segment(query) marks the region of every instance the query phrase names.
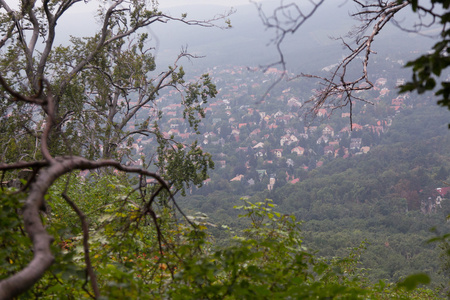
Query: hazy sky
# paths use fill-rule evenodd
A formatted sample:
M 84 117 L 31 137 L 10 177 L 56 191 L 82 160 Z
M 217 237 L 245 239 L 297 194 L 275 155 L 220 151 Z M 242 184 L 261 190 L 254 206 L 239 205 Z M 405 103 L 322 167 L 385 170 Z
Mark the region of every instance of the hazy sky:
M 244 5 L 249 4 L 249 0 L 188 0 L 190 1 L 182 0 L 160 0 L 158 5 L 162 8 L 167 7 L 181 6 L 185 6 L 186 4 L 193 5 L 203 4 L 204 5 L 210 4 L 211 5 L 220 5 L 229 7 L 233 6 L 234 7 L 241 5 Z
M 250 4 L 250 0 L 158 0 L 160 10 L 161 9 L 177 7 L 184 7 L 190 5 L 218 5 L 226 7 L 236 7 Z M 72 11 L 75 10 L 78 12 L 86 9 L 86 7 L 89 7 L 95 8 L 98 7 L 99 1 L 90 1 L 87 6 L 85 3 L 78 3 L 71 8 Z M 261 0 L 256 0 L 256 2 L 261 2 Z M 12 7 L 14 7 L 14 3 L 12 3 Z
M 211 7 L 218 6 L 223 6 L 224 10 L 214 10 L 214 13 L 223 13 L 231 8 L 238 8 L 247 5 L 251 5 L 250 0 L 156 0 L 159 4 L 159 9 L 170 15 L 178 16 L 182 12 L 186 12 L 192 18 L 210 18 L 215 15 L 211 13 Z M 102 1 L 95 0 L 84 3 L 82 1 L 73 5 L 61 19 L 58 23 L 59 27 L 63 31 L 65 36 L 73 35 L 76 36 L 83 35 L 91 35 L 94 31 L 96 27 L 94 24 L 93 17 L 101 2 Z M 80 18 L 84 20 L 83 22 L 79 22 Z M 256 0 L 256 2 L 261 2 L 261 0 Z

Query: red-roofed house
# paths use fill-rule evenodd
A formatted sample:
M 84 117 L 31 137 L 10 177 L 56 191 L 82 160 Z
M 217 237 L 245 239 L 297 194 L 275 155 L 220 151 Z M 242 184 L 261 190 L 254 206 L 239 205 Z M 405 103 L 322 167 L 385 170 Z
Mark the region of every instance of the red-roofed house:
M 282 157 L 283 149 L 272 149 L 274 150 L 269 150 L 276 155 L 276 157 L 280 158 Z
M 326 109 L 320 109 L 316 110 L 316 115 L 319 117 L 324 117 L 328 116 L 328 113 Z
M 291 153 L 295 153 L 299 156 L 303 155 L 304 153 L 304 148 L 299 146 L 295 147 L 291 150 Z
M 334 136 L 334 130 L 331 126 L 327 125 L 322 131 L 322 133 L 323 135 Z
M 292 184 L 298 183 L 300 180 L 299 178 L 296 178 L 292 180 L 289 182 Z
M 440 195 L 443 197 L 445 197 L 446 194 L 450 191 L 450 187 L 445 187 L 441 188 L 437 188 L 436 190 L 439 194 Z

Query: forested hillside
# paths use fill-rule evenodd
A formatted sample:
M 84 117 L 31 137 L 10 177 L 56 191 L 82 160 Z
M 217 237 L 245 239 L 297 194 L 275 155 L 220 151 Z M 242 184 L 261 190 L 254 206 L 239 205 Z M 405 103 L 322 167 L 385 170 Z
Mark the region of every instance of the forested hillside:
M 356 247 L 365 240 L 367 249 L 361 254 L 361 263 L 364 268 L 370 269 L 369 276 L 372 280 L 387 279 L 395 281 L 408 274 L 421 271 L 427 271 L 440 281 L 444 279 L 439 275 L 441 262 L 439 258 L 441 251 L 437 244 L 427 244 L 427 240 L 436 236 L 431 231 L 435 226 L 439 232 L 446 232 L 450 229 L 446 223 L 446 217 L 450 212 L 450 203 L 446 198 L 437 204 L 436 199 L 439 195 L 435 189 L 448 186 L 450 165 L 450 161 L 447 149 L 450 145 L 446 122 L 446 112 L 432 105 L 427 105 L 398 114 L 387 132 L 383 134 L 378 145 L 372 148 L 367 154 L 344 158 L 337 158 L 327 162 L 321 167 L 302 174 L 300 181 L 294 184 L 287 184 L 270 191 L 251 193 L 249 189 L 243 190 L 238 186 L 229 183 L 226 188 L 202 195 L 186 197 L 182 202 L 189 212 L 197 211 L 206 213 L 211 223 L 228 225 L 238 230 L 242 225 L 236 221 L 237 213 L 230 208 L 242 202 L 241 197 L 254 201 L 261 201 L 266 198 L 272 199 L 278 206 L 281 212 L 295 215 L 297 219 L 305 221 L 301 227 L 306 246 L 327 257 L 342 256 L 348 248 Z M 216 242 L 220 243 L 224 237 L 218 230 Z

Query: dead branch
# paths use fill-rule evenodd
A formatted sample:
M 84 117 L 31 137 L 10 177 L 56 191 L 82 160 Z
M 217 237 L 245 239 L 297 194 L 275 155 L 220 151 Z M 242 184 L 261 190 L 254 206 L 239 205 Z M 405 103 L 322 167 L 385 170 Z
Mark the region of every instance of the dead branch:
M 347 56 L 340 61 L 329 77 L 320 76 L 305 74 L 301 74 L 297 77 L 315 78 L 319 80 L 321 87 L 313 98 L 306 102 L 312 105 L 310 111 L 312 113 L 325 106 L 329 107 L 333 109 L 349 106 L 352 108 L 354 101 L 360 101 L 372 104 L 372 102 L 364 99 L 355 95 L 358 92 L 373 89 L 373 84 L 369 77 L 368 67 L 371 54 L 376 53 L 371 49 L 375 36 L 379 34 L 385 25 L 389 23 L 399 11 L 410 4 L 406 1 L 399 4 L 396 0 L 388 3 L 380 2 L 376 4 L 364 4 L 355 0 L 354 2 L 361 6 L 361 10 L 352 15 L 360 20 L 363 24 L 354 32 L 349 36 L 356 41 L 356 48 L 352 48 L 343 38 L 339 38 L 343 44 L 350 52 Z M 355 79 L 349 79 L 348 69 L 351 64 L 357 62 L 360 58 L 362 61 L 362 66 L 361 75 Z M 364 32 L 371 27 L 371 31 L 368 35 Z
M 255 5 L 257 9 L 264 26 L 269 29 L 274 29 L 276 32 L 275 37 L 270 41 L 276 46 L 279 57 L 280 60 L 265 66 L 265 70 L 276 65 L 281 65 L 284 71 L 286 71 L 286 64 L 281 46 L 284 40 L 288 34 L 293 34 L 309 19 L 314 15 L 319 7 L 323 4 L 324 0 L 308 0 L 310 5 L 309 9 L 301 9 L 297 3 L 293 2 L 285 5 L 282 1 L 279 6 L 274 10 L 272 15 L 268 16 L 264 11 L 262 5 L 252 1 Z
M 324 2 L 324 0 L 309 0 L 310 8 L 307 10 L 301 9 L 297 3 L 293 2 L 285 5 L 282 0 L 279 7 L 274 10 L 272 15 L 268 16 L 264 11 L 262 5 L 252 0 L 249 0 L 256 6 L 261 20 L 266 28 L 275 30 L 275 37 L 272 37 L 271 44 L 275 45 L 278 54 L 279 60 L 266 65 L 262 67 L 263 72 L 267 71 L 270 68 L 276 66 L 281 66 L 282 70 L 282 74 L 268 87 L 261 100 L 262 102 L 273 88 L 281 82 L 287 76 L 287 70 L 286 63 L 282 47 L 283 42 L 288 35 L 289 34 L 293 34 L 309 19 L 315 14 L 318 9 Z
M 67 194 L 65 190 L 61 195 L 65 200 L 69 204 L 79 217 L 81 223 L 83 235 L 83 244 L 84 256 L 86 267 L 86 276 L 89 277 L 94 294 L 97 300 L 100 296 L 100 292 L 97 281 L 96 275 L 92 266 L 90 258 L 89 241 L 89 227 L 86 218 L 86 216 L 71 199 L 70 199 Z M 66 188 L 67 190 L 67 185 Z

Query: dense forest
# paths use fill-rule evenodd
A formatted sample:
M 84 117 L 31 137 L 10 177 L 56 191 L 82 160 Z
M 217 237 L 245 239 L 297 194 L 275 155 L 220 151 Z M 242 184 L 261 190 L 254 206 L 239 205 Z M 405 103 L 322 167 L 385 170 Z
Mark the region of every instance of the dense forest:
M 240 205 L 241 196 L 250 201 L 261 201 L 268 198 L 278 205 L 280 212 L 292 214 L 304 222 L 301 226 L 305 244 L 325 257 L 341 256 L 349 248 L 358 246 L 364 240 L 367 244 L 360 261 L 363 267 L 371 270 L 369 277 L 373 280 L 386 279 L 394 281 L 408 274 L 426 270 L 438 277 L 440 272 L 440 250 L 437 244 L 427 244 L 427 240 L 435 237 L 436 233 L 429 232 L 433 227 L 440 232 L 448 231 L 446 220 L 450 207 L 445 200 L 436 207 L 435 200 L 437 196 L 436 188 L 447 186 L 450 168 L 448 154 L 446 150 L 450 143 L 446 130 L 446 112 L 434 106 L 427 106 L 417 110 L 406 112 L 396 117 L 388 132 L 382 137 L 379 145 L 371 149 L 369 153 L 348 158 L 337 158 L 312 171 L 303 173 L 300 182 L 277 187 L 272 191 L 249 193 L 251 189 L 242 190 L 239 186 L 230 185 L 222 190 L 212 188 L 210 193 L 185 198 L 182 203 L 191 212 L 199 211 L 206 213 L 212 223 L 226 224 L 234 228 L 243 226 L 236 221 L 237 213 L 229 209 L 235 205 Z M 219 242 L 223 237 L 222 233 L 217 232 Z M 434 128 L 427 132 L 426 128 Z M 410 129 L 414 134 L 407 133 Z M 202 191 L 208 191 L 208 187 Z
M 0 299 L 439 299 L 449 296 L 450 176 L 448 112 L 435 104 L 450 108 L 448 76 L 449 1 L 432 1 L 430 7 L 416 1 L 349 1 L 354 5 L 353 22 L 336 21 L 334 29 L 314 19 L 316 13 L 338 21 L 335 7 L 320 1 L 286 3 L 266 1 L 241 8 L 248 16 L 232 22 L 237 10 L 229 8 L 217 14 L 216 7 L 191 6 L 193 13 L 183 11 L 189 6 L 166 6 L 155 1 L 89 1 L 71 0 L 15 1 L 0 0 L 0 225 Z M 167 38 L 179 44 L 178 35 L 198 44 L 196 49 L 213 52 L 223 48 L 214 64 L 193 62 L 202 57 L 184 47 L 164 44 Z M 226 31 L 257 20 L 271 35 L 268 49 L 259 46 L 258 31 L 247 25 L 224 39 L 215 30 Z M 318 34 L 338 32 L 358 23 L 344 38 L 337 38 L 343 48 L 325 41 Z M 394 37 L 391 24 L 400 28 L 397 41 L 405 41 L 401 50 L 376 36 Z M 423 28 L 439 31 L 438 39 L 422 44 Z M 417 17 L 418 23 L 398 23 L 404 15 Z M 310 60 L 289 66 L 288 60 L 302 57 Z M 211 40 L 197 33 L 210 29 Z M 163 32 L 162 43 L 152 30 Z M 235 59 L 235 51 L 245 51 L 245 55 Z M 255 67 L 256 55 L 265 63 Z M 376 45 L 383 55 L 374 58 Z

